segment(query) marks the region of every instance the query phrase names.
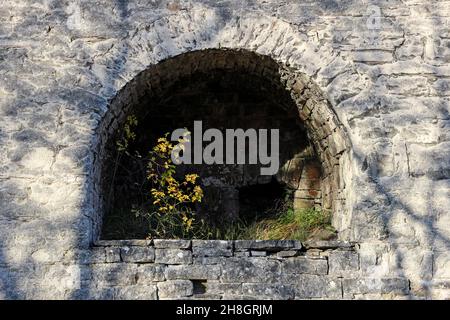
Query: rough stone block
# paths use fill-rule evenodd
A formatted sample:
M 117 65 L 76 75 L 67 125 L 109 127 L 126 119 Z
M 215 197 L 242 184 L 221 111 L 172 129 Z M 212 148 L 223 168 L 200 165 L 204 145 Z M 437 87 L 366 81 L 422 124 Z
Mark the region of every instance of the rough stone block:
M 229 258 L 225 260 L 222 265 L 222 275 L 220 279 L 224 282 L 246 282 L 250 283 L 255 282 L 273 283 L 279 281 L 280 273 L 280 263 L 277 261 L 264 258 L 253 258 Z
M 326 259 L 320 258 L 295 257 L 294 257 L 284 260 L 282 263 L 282 270 L 284 274 L 309 274 L 324 275 L 328 273 L 328 264 Z
M 359 271 L 359 256 L 356 252 L 348 251 L 334 251 L 329 254 L 328 258 L 329 268 L 329 273 L 333 275 L 337 275 L 354 274 Z
M 116 263 L 121 261 L 121 249 L 116 247 L 107 247 L 105 248 L 104 248 L 106 259 L 104 260 L 108 263 Z
M 235 251 L 234 254 L 235 257 L 248 257 L 250 256 L 250 252 L 248 251 Z
M 194 256 L 202 256 L 207 257 L 222 256 L 229 257 L 233 255 L 233 244 L 231 241 L 219 240 L 192 240 L 192 251 Z
M 250 252 L 250 256 L 255 257 L 263 257 L 267 256 L 267 252 L 265 251 L 257 251 L 253 250 L 251 251 Z
M 327 298 L 338 299 L 342 297 L 342 288 L 341 279 L 334 277 L 322 276 L 318 275 L 300 274 L 288 274 L 284 273 L 282 277 L 283 284 L 284 283 L 293 285 L 295 293 L 295 299 L 320 298 Z
M 95 290 L 91 290 L 93 289 L 89 287 L 87 288 L 82 288 L 73 292 L 71 298 L 78 300 L 114 300 L 115 296 L 116 288 L 112 287 L 96 287 Z
M 155 248 L 172 249 L 189 249 L 191 245 L 191 241 L 190 240 L 170 239 L 154 239 L 153 242 Z
M 191 264 L 192 262 L 192 252 L 187 250 L 177 249 L 156 249 L 155 254 L 155 262 L 157 263 L 168 264 Z
M 295 291 L 293 286 L 289 285 L 279 284 L 271 284 L 249 283 L 244 283 L 242 286 L 243 295 L 254 296 L 261 298 L 266 297 L 273 299 L 282 299 L 284 300 L 293 299 L 295 295 Z
M 300 180 L 298 189 L 301 190 L 320 190 L 321 188 L 321 180 L 319 179 L 310 179 L 301 177 L 303 178 Z
M 296 210 L 314 208 L 315 205 L 315 201 L 310 199 L 308 199 L 294 198 L 294 202 L 293 204 L 294 210 Z
M 300 199 L 316 199 L 321 197 L 321 192 L 317 190 L 309 189 L 305 189 L 307 190 L 296 190 L 294 194 L 294 197 Z
M 123 261 L 126 262 L 145 263 L 154 262 L 155 258 L 155 249 L 151 247 L 124 247 L 120 248 L 120 254 Z
M 348 248 L 352 248 L 353 244 L 349 242 L 336 240 L 331 240 L 327 241 L 319 240 L 320 241 L 315 240 L 313 241 L 306 241 L 303 246 L 307 249 L 331 249 Z
M 301 242 L 294 240 L 235 240 L 235 250 L 250 249 L 257 250 L 278 251 L 288 249 L 301 249 L 302 247 Z
M 83 278 L 88 278 L 87 282 L 91 283 L 94 285 L 107 287 L 108 286 L 113 286 L 134 285 L 136 282 L 137 266 L 133 264 L 121 263 L 108 264 L 94 264 L 90 266 Z
M 404 278 L 361 278 L 359 279 L 343 279 L 343 287 L 344 297 L 351 296 L 357 294 L 382 293 L 401 294 L 409 294 L 409 281 Z
M 213 281 L 208 281 L 205 283 L 206 291 L 207 293 L 216 294 L 238 295 L 242 295 L 242 283 L 223 283 L 219 281 Z
M 114 293 L 114 299 L 119 300 L 155 300 L 158 298 L 157 291 L 157 285 L 135 285 L 133 286 L 129 286 L 119 287 L 115 288 Z
M 80 264 L 103 263 L 107 262 L 106 261 L 106 255 L 105 248 L 101 247 L 96 247 L 89 249 L 85 250 L 81 250 L 75 251 L 70 254 L 66 254 L 65 256 L 67 260 L 68 261 L 72 261 L 76 262 Z
M 156 264 L 143 264 L 138 266 L 136 279 L 138 284 L 149 284 L 160 281 L 164 281 L 165 279 L 165 267 L 164 265 Z
M 222 257 L 208 257 L 200 256 L 198 257 L 193 257 L 193 260 L 195 264 L 208 265 L 210 265 L 221 264 L 224 260 L 226 258 Z
M 281 258 L 285 258 L 297 256 L 300 254 L 298 250 L 285 250 L 287 251 L 283 251 L 277 252 L 277 257 Z
M 158 296 L 160 299 L 169 298 L 176 298 L 192 296 L 193 294 L 193 283 L 188 280 L 171 280 L 167 281 L 157 283 L 158 291 Z
M 169 280 L 181 279 L 188 280 L 213 280 L 218 279 L 221 273 L 221 267 L 218 265 L 202 265 L 194 264 L 192 265 L 168 266 L 166 270 L 166 278 Z

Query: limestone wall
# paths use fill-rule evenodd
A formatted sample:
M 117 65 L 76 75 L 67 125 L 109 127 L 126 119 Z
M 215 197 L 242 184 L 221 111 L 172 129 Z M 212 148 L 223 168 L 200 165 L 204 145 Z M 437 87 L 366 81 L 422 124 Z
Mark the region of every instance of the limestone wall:
M 81 292 L 78 288 L 84 266 L 79 256 L 80 251 L 90 255 L 103 250 L 93 246 L 98 237 L 100 192 L 95 168 L 100 142 L 99 129 L 111 115 L 111 101 L 126 84 L 132 84 L 138 74 L 159 62 L 186 52 L 216 48 L 243 49 L 267 56 L 307 77 L 324 98 L 323 103 L 335 114 L 349 139 L 350 151 L 340 158 L 342 197 L 345 201 L 333 217 L 341 239 L 353 242 L 359 258 L 359 276 L 337 281 L 345 293 L 360 298 L 369 293 L 381 298 L 385 293 L 418 298 L 450 298 L 450 117 L 449 113 L 450 79 L 450 2 L 417 0 L 369 1 L 226 1 L 101 0 L 64 2 L 60 1 L 3 0 L 0 12 L 0 298 L 70 298 Z M 283 269 L 286 263 L 264 257 L 231 257 L 225 261 L 274 267 L 274 272 L 289 277 L 297 272 Z M 162 297 L 161 292 L 172 290 L 175 279 L 149 285 L 150 298 Z M 285 291 L 267 284 L 267 290 L 277 296 L 289 291 L 290 298 L 307 297 L 296 289 L 303 281 L 293 282 L 294 289 Z M 239 285 L 244 295 L 264 295 L 261 285 Z M 191 296 L 193 284 L 189 278 L 176 282 L 180 292 Z M 316 273 L 317 279 L 332 277 L 331 257 L 313 262 L 327 267 L 327 275 Z M 123 278 L 122 289 L 109 290 L 118 298 L 126 294 L 128 280 Z M 374 15 L 371 4 L 380 9 L 379 24 L 373 24 Z M 299 261 L 299 271 L 307 259 L 289 256 L 285 261 Z M 312 119 L 323 119 L 324 113 L 311 110 Z M 105 277 L 115 277 L 121 273 L 98 271 Z M 218 287 L 223 282 L 225 266 L 218 276 Z M 165 266 L 164 277 L 177 273 Z M 90 288 L 89 296 L 94 297 L 103 293 Z M 125 268 L 125 261 L 110 264 Z M 118 248 L 110 259 L 117 260 Z M 132 264 L 126 268 L 143 267 Z
M 76 290 L 71 298 L 82 299 L 308 299 L 407 298 L 410 291 L 409 282 L 406 278 L 395 277 L 371 278 L 362 276 L 361 268 L 367 267 L 353 244 L 339 241 L 307 243 L 304 247 L 299 241 L 251 241 L 157 240 L 151 241 L 141 240 L 115 241 L 99 241 L 89 254 L 80 259 L 80 288 Z

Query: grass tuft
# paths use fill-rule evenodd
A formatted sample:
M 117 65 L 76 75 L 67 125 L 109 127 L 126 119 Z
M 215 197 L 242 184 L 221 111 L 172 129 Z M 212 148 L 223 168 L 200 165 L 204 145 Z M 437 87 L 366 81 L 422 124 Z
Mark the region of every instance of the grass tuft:
M 293 240 L 299 240 L 304 241 L 319 234 L 324 235 L 324 233 L 331 235 L 335 233 L 334 229 L 331 225 L 331 214 L 326 211 L 311 209 L 307 209 L 295 210 L 290 208 L 279 214 L 277 217 L 265 219 L 255 222 L 244 228 L 240 227 L 238 232 L 235 231 L 240 239 L 280 240 L 284 240 L 288 239 Z

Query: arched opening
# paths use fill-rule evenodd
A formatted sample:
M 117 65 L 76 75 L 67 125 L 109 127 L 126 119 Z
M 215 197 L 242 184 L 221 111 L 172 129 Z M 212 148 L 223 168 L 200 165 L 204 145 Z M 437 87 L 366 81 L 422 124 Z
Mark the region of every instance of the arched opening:
M 133 207 L 141 205 L 147 195 L 145 163 L 135 157 L 117 157 L 116 142 L 128 116 L 134 115 L 139 122 L 135 130 L 136 138 L 132 143 L 132 149 L 144 154 L 149 150 L 158 138 L 178 128 L 188 128 L 192 133 L 194 121 L 202 121 L 202 130 L 215 128 L 223 132 L 227 129 L 279 129 L 279 171 L 274 175 L 261 175 L 261 164 L 243 164 L 181 165 L 180 172 L 195 172 L 201 177 L 205 195 L 202 203 L 195 210 L 212 225 L 218 225 L 239 219 L 255 219 L 263 212 L 268 212 L 282 199 L 291 201 L 294 208 L 319 208 L 323 210 L 336 210 L 336 200 L 340 201 L 339 157 L 346 149 L 345 142 L 340 131 L 336 118 L 315 86 L 305 77 L 277 63 L 269 57 L 242 50 L 222 50 L 212 49 L 187 53 L 161 62 L 138 75 L 115 98 L 102 127 L 99 176 L 102 199 L 100 203 L 103 214 L 103 238 L 122 238 L 117 227 L 124 228 L 123 212 L 129 212 Z M 129 238 L 143 237 L 147 232 L 145 224 L 136 221 L 124 232 Z

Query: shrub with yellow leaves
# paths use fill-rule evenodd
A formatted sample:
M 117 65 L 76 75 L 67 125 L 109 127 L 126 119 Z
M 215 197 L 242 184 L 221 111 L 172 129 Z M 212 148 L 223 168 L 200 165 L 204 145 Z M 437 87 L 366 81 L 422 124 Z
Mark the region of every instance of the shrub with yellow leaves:
M 165 136 L 158 139 L 156 144 L 150 152 L 148 164 L 148 173 L 147 178 L 151 184 L 150 194 L 152 202 L 152 210 L 137 211 L 137 214 L 146 217 L 150 224 L 150 233 L 149 238 L 160 237 L 169 237 L 174 238 L 193 237 L 201 228 L 204 224 L 203 220 L 196 221 L 194 205 L 201 202 L 203 197 L 203 191 L 198 181 L 200 176 L 193 173 L 187 174 L 181 179 L 176 179 L 176 165 L 172 162 L 171 153 L 174 147 L 165 134 Z

